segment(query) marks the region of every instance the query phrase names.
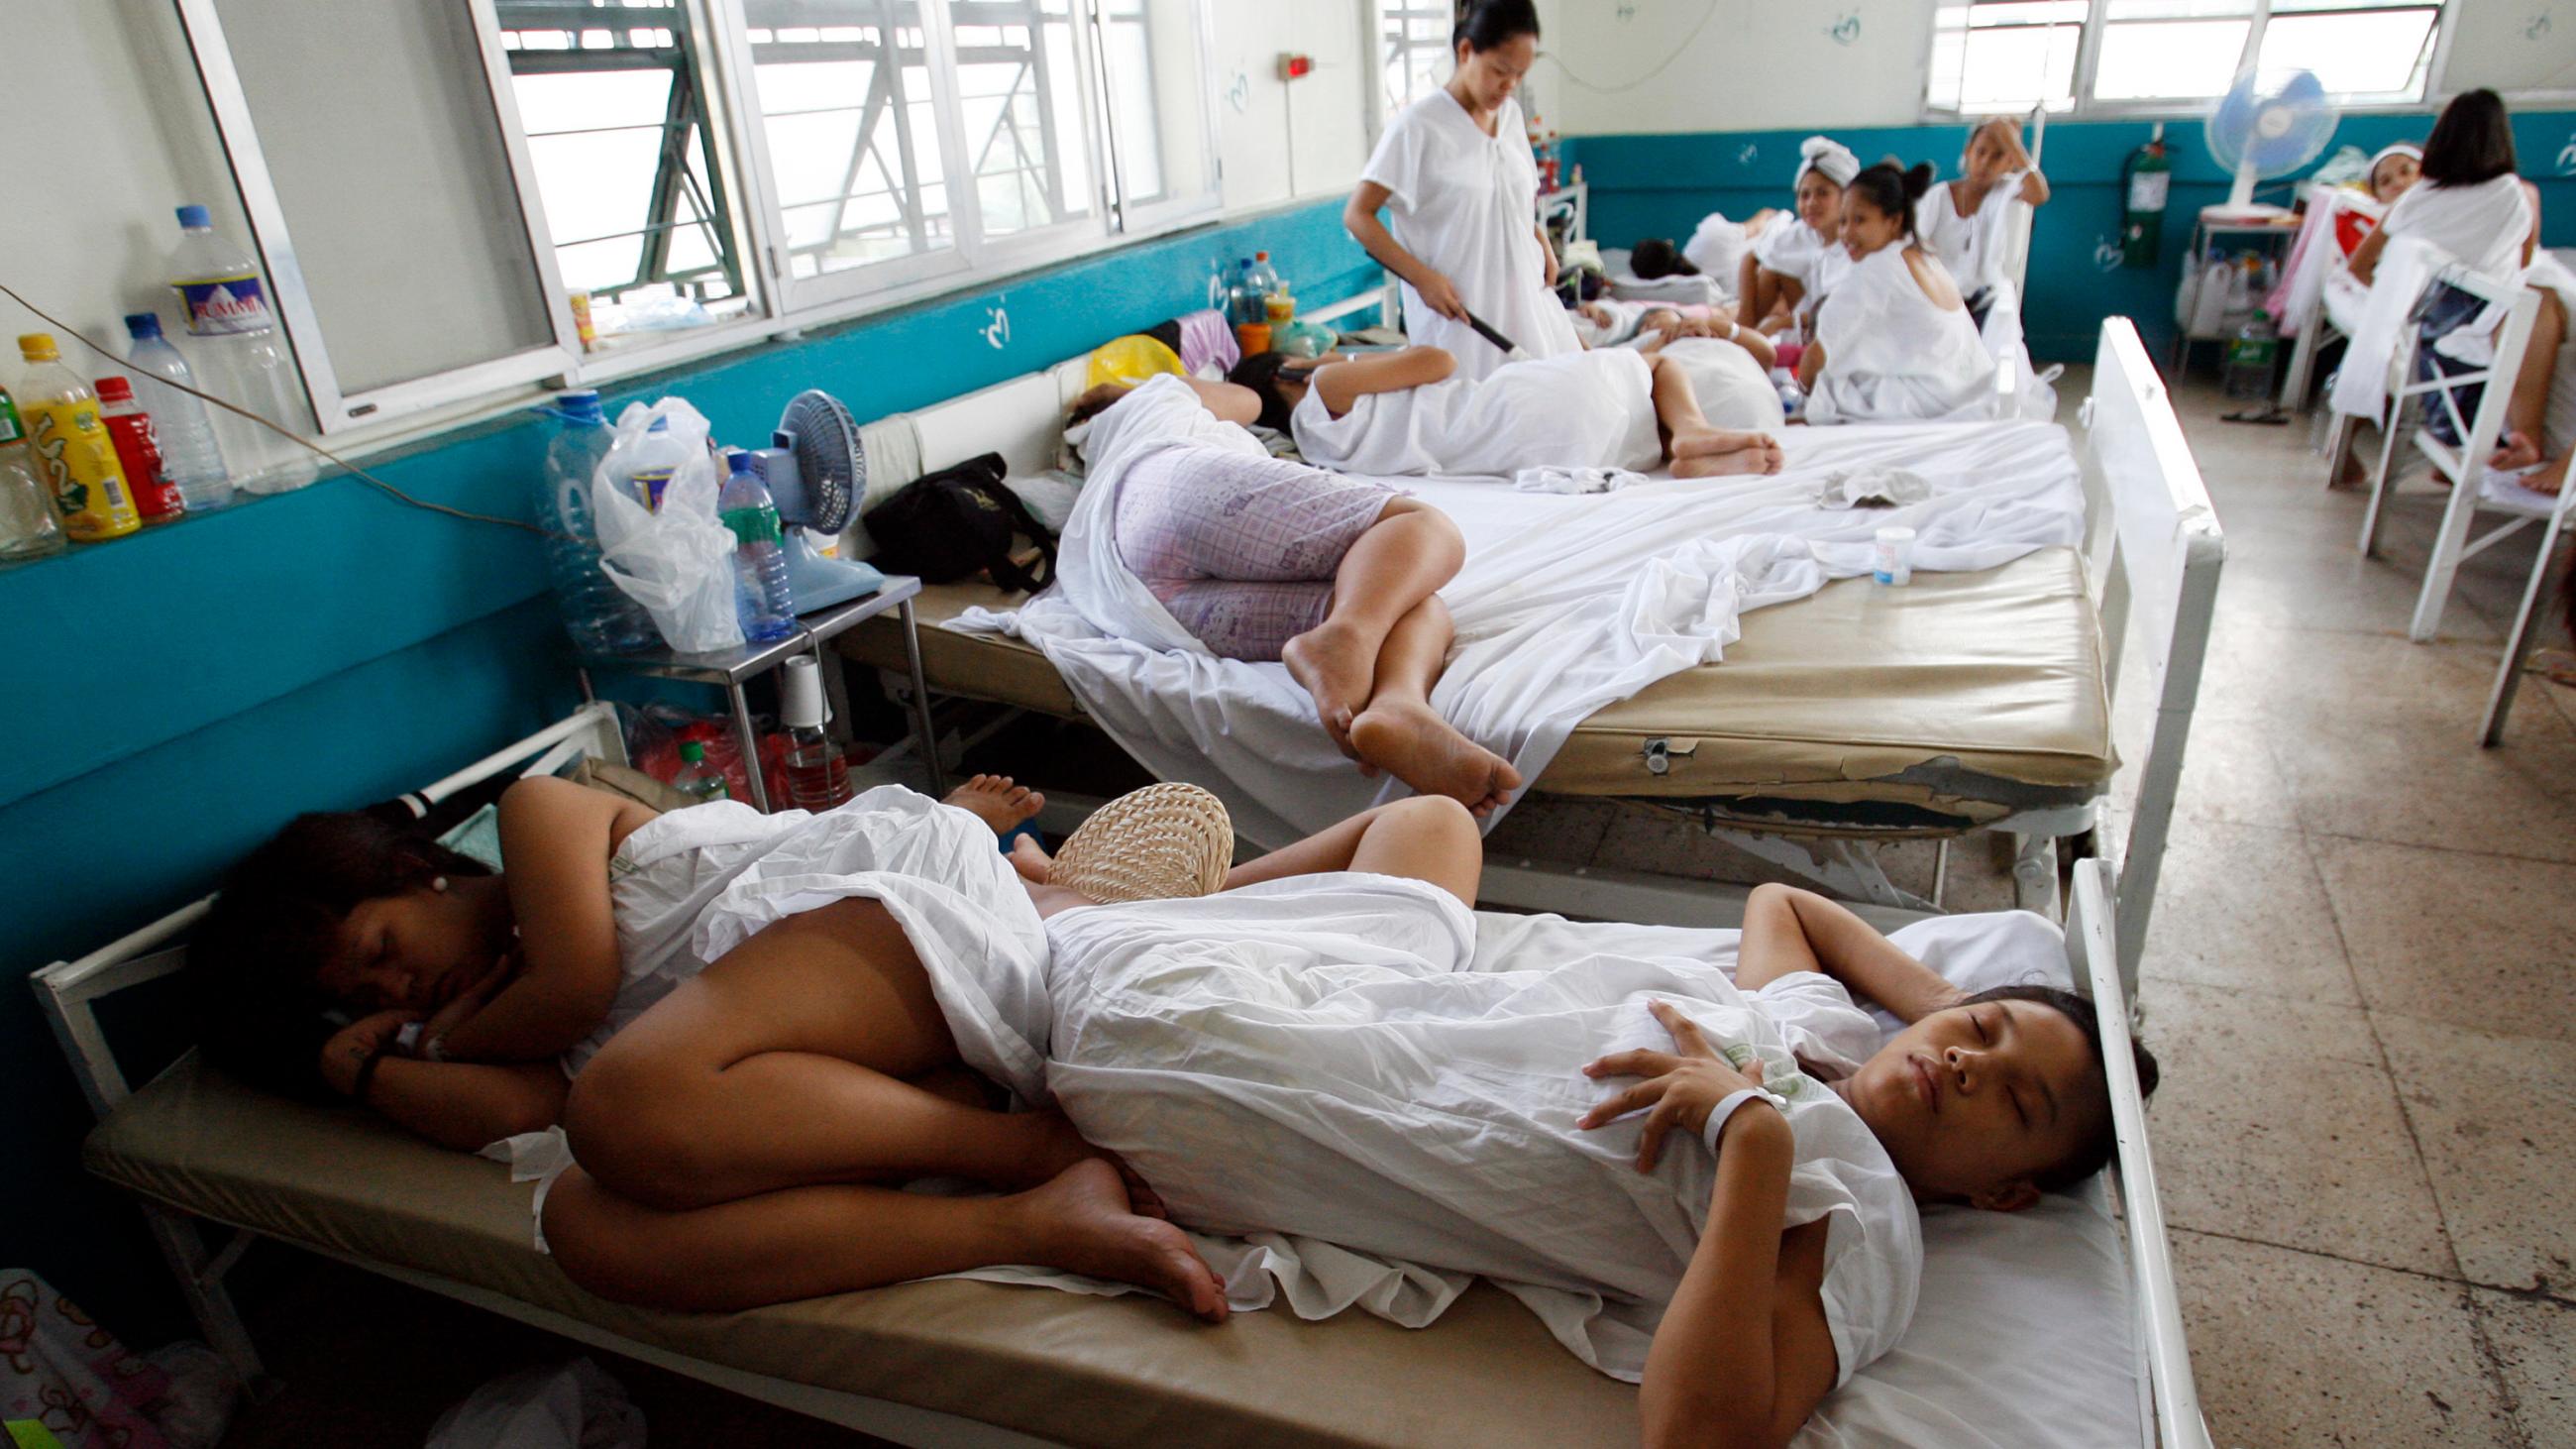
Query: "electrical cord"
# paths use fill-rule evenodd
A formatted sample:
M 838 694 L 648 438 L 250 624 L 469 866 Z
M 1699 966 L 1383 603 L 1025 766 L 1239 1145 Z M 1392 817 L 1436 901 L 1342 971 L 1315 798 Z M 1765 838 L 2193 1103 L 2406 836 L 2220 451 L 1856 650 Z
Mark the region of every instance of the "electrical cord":
M 197 388 L 144 372 L 74 327 L 44 311 L 4 282 L 0 282 L 0 291 L 61 334 L 68 335 L 122 370 L 183 392 L 250 421 L 331 462 L 351 476 L 412 507 L 465 520 L 518 529 L 554 539 L 570 538 L 526 521 L 477 513 L 419 499 L 322 447 L 252 411 Z
M 1700 18 L 1685 37 L 1667 53 L 1663 61 L 1644 74 L 1634 79 L 1613 85 L 1605 85 L 1588 80 L 1576 73 L 1554 52 L 1547 52 L 1546 56 L 1569 81 L 1581 88 L 1601 94 L 1614 94 L 1636 89 L 1659 77 L 1687 52 L 1712 20 L 1718 7 L 1718 0 L 1710 0 Z

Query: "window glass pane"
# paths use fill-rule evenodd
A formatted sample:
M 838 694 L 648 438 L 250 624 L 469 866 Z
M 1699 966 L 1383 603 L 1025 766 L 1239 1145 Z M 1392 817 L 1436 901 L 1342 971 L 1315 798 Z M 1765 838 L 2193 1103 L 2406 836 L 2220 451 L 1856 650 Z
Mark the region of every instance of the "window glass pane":
M 1102 0 L 1104 83 L 1109 102 L 1117 182 L 1127 207 L 1160 206 L 1214 199 L 1213 147 L 1208 134 L 1205 101 L 1206 70 L 1195 20 L 1196 0 Z
M 2314 72 L 2330 94 L 2399 94 L 2411 99 L 2420 96 L 2429 62 L 2437 10 L 2426 8 L 2414 10 L 2382 10 L 2353 13 L 2275 14 L 2268 22 L 2261 47 L 2260 70 L 2305 69 Z
M 676 0 L 623 0 L 617 5 L 582 4 L 575 0 L 494 0 L 513 88 L 563 284 L 593 293 L 593 322 L 603 334 L 614 334 L 651 316 L 659 327 L 739 313 L 749 305 L 727 176 L 709 140 L 709 103 L 687 13 Z
M 2225 94 L 2238 71 L 2250 23 L 2244 20 L 2188 20 L 2107 25 L 2103 38 L 2093 88 L 2094 98 L 2107 101 L 2210 98 Z
M 938 186 L 940 153 L 918 8 L 911 0 L 745 0 L 744 14 L 753 67 L 751 106 L 761 125 L 786 230 L 789 276 L 804 279 L 953 245 L 944 187 Z
M 1933 108 L 1961 112 L 2022 111 L 2042 102 L 2054 111 L 2072 107 L 2075 63 L 2089 6 L 2086 0 L 1990 0 L 1972 5 L 1948 4 L 1936 12 L 1927 98 Z
M 1381 66 L 1386 115 L 1390 115 L 1446 82 L 1453 62 L 1451 42 L 1453 20 L 1448 6 L 1386 0 L 1381 6 Z
M 967 157 L 975 177 L 981 230 L 997 237 L 1091 216 L 1095 208 L 1087 162 L 1088 134 L 1082 123 L 1081 78 L 1075 64 L 1073 17 L 1067 4 L 1032 5 L 981 0 L 951 0 L 952 40 Z

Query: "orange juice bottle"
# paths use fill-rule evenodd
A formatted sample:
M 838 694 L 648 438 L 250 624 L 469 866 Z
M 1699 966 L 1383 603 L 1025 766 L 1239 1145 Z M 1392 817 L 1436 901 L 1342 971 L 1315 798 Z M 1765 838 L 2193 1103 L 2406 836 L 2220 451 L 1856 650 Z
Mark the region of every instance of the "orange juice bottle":
M 20 404 L 29 435 L 66 531 L 74 541 L 96 542 L 137 532 L 141 522 L 95 396 L 77 375 L 61 362 L 55 339 L 48 333 L 20 335 L 18 343 L 29 368 Z

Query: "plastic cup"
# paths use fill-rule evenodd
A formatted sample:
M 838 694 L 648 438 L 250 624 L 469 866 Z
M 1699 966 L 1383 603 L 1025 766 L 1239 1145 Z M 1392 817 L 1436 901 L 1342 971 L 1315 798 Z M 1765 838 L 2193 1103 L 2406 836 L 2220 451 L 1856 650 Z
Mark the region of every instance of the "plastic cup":
M 1236 325 L 1235 331 L 1239 347 L 1244 355 L 1250 356 L 1271 350 L 1272 328 L 1266 323 L 1241 323 Z
M 1875 580 L 1882 585 L 1903 586 L 1910 583 L 1911 557 L 1916 531 L 1909 526 L 1887 526 L 1875 531 Z

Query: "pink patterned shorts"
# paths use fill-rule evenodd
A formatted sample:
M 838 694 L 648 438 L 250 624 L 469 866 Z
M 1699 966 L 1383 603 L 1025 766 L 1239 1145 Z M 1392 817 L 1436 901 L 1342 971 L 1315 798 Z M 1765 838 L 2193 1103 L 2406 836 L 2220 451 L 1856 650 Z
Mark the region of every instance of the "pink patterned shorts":
M 1141 459 L 1120 481 L 1115 534 L 1120 556 L 1181 625 L 1219 656 L 1256 662 L 1277 661 L 1285 642 L 1324 620 L 1342 557 L 1398 494 L 1383 484 L 1341 476 L 1306 464 L 1209 448 L 1173 447 Z

